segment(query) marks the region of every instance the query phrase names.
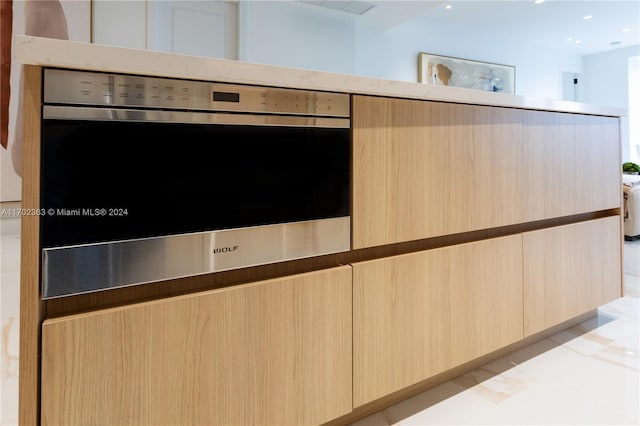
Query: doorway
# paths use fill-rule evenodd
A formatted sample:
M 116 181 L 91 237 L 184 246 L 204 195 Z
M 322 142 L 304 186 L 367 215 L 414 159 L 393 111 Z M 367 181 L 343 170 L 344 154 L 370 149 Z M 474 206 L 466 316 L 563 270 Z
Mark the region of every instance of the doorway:
M 148 1 L 148 49 L 190 55 L 229 59 L 237 59 L 238 55 L 237 40 L 237 3 L 218 1 L 173 1 Z

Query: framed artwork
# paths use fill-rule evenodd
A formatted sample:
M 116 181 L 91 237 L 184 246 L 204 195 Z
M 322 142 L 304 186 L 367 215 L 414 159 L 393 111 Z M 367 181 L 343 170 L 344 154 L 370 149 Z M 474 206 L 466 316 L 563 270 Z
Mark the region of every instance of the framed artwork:
M 420 83 L 444 86 L 457 87 L 512 94 L 515 94 L 515 67 L 511 66 L 444 56 L 420 53 L 418 60 L 418 74 Z

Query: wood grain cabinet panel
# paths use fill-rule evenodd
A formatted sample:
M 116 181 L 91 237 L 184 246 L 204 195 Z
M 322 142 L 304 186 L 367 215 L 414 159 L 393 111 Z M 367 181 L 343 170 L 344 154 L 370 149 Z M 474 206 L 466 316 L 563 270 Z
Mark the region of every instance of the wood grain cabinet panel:
M 621 227 L 619 215 L 601 219 L 525 233 L 523 237 L 524 305 L 524 323 L 525 337 L 592 310 L 621 296 Z
M 519 340 L 523 337 L 522 272 L 522 235 L 511 236 L 354 264 L 354 408 L 423 380 Z
M 360 248 L 420 239 L 518 223 L 522 217 L 519 196 L 522 175 L 522 152 L 521 141 L 522 111 L 504 108 L 361 96 L 354 96 L 352 116 L 353 136 L 353 247 Z
M 525 163 L 521 171 L 526 177 L 526 184 L 523 188 L 523 221 L 532 221 L 621 207 L 621 184 L 619 128 L 618 118 L 592 116 L 552 112 L 528 111 L 524 114 L 523 141 Z
M 42 356 L 42 423 L 46 425 L 296 425 L 319 424 L 348 413 L 352 406 L 352 310 L 351 268 L 346 266 L 329 270 L 103 311 L 44 321 L 43 327 Z
M 26 425 L 37 424 L 38 414 L 40 358 L 39 359 L 40 325 L 45 314 L 45 308 L 40 295 L 40 217 L 35 215 L 25 215 L 21 217 L 20 311 L 19 419 L 21 424 Z M 22 202 L 21 207 L 28 211 L 38 211 L 40 207 L 40 187 L 41 125 L 42 67 L 25 65 L 23 81 L 23 141 Z

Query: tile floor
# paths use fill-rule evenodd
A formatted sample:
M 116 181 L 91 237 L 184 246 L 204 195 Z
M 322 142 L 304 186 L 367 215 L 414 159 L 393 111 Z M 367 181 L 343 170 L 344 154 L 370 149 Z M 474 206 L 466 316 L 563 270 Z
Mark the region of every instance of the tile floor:
M 464 425 L 495 424 L 543 424 L 547 425 L 616 424 L 640 424 L 640 343 L 640 240 L 624 245 L 625 260 L 624 265 L 625 296 L 600 308 L 597 317 L 502 358 L 355 423 L 354 426 L 459 424 Z M 2 333 L 0 340 L 0 426 L 17 425 L 18 354 L 19 283 L 19 219 L 2 219 L 0 223 L 0 324 Z
M 0 219 L 0 354 L 0 426 L 11 426 L 18 425 L 17 410 L 19 335 L 19 271 L 20 251 L 20 219 Z

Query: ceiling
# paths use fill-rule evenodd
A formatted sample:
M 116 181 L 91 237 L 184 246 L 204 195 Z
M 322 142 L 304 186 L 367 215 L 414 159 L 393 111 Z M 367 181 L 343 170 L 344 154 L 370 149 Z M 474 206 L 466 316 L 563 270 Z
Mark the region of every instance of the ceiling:
M 640 1 L 601 0 L 597 1 L 563 0 L 546 0 L 537 5 L 533 0 L 510 0 L 494 1 L 472 0 L 428 1 L 383 1 L 369 0 L 365 2 L 338 1 L 308 2 L 335 9 L 342 3 L 346 12 L 359 14 L 352 10 L 366 10 L 356 18 L 359 23 L 382 30 L 387 30 L 410 20 L 419 19 L 426 25 L 432 24 L 451 29 L 455 35 L 456 29 L 464 28 L 468 32 L 492 36 L 496 38 L 507 38 L 526 44 L 569 54 L 583 56 L 640 44 Z M 374 4 L 373 8 L 355 7 L 358 3 Z M 593 18 L 584 19 L 585 15 Z

